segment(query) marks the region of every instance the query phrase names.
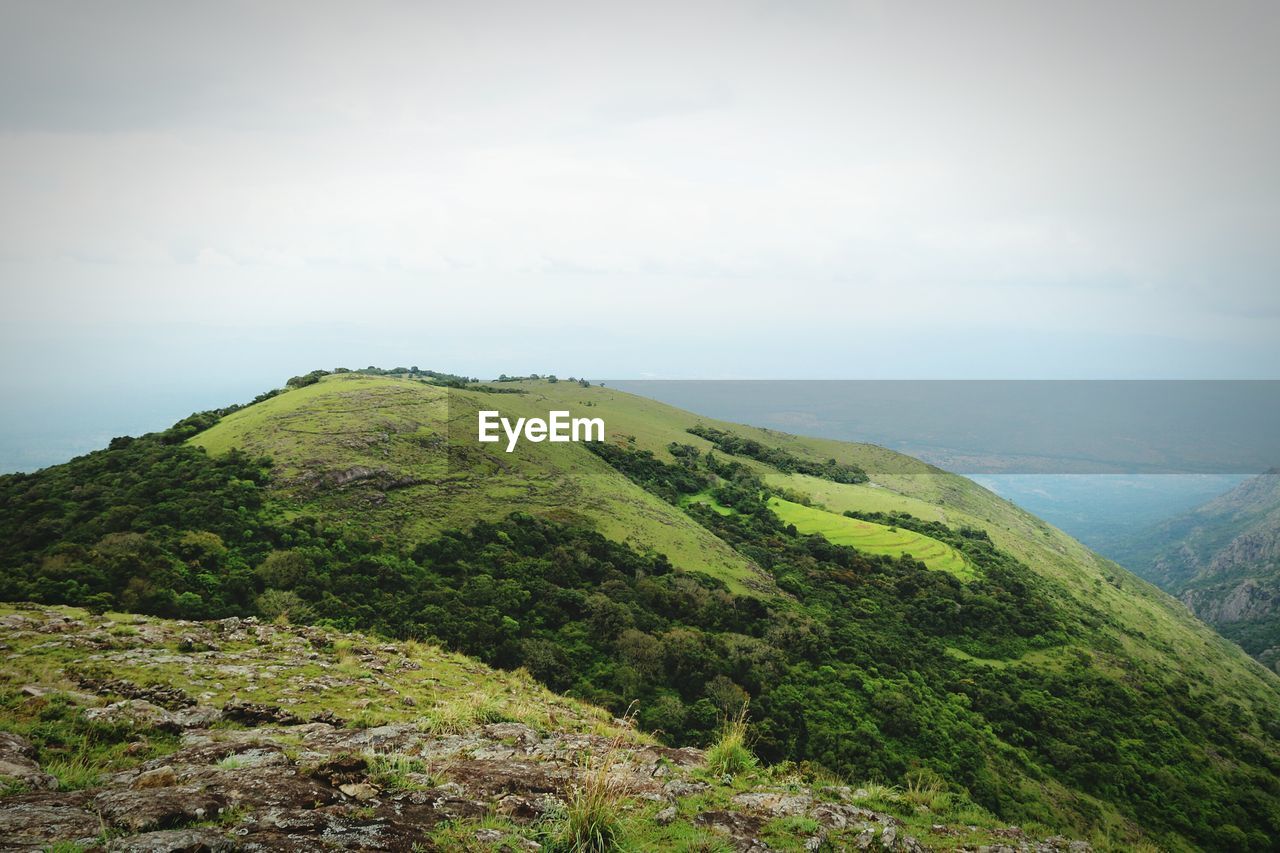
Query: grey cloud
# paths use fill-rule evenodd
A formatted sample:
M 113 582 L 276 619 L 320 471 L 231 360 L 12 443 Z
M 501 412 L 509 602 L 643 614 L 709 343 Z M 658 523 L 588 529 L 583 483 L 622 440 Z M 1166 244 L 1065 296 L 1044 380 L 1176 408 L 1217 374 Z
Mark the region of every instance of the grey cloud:
M 1185 353 L 1235 352 L 1239 371 L 1256 371 L 1260 356 L 1280 364 L 1276 303 L 1280 212 L 1280 6 L 1266 3 L 777 3 L 365 3 L 7 2 L 0 34 L 0 261 L 7 315 L 57 337 L 75 323 L 102 328 L 125 319 L 162 324 L 197 315 L 216 323 L 322 321 L 336 308 L 374 329 L 391 300 L 404 318 L 465 309 L 479 292 L 489 314 L 530 324 L 509 345 L 537 350 L 555 330 L 596 329 L 605 340 L 639 320 L 682 341 L 677 359 L 705 359 L 684 317 L 710 317 L 742 335 L 742 354 L 789 321 L 806 324 L 836 363 L 856 364 L 852 332 L 885 334 L 910 317 L 913 371 L 952 370 L 965 329 L 1033 375 L 1073 364 L 1186 365 Z M 798 353 L 783 372 L 797 377 L 815 369 Z

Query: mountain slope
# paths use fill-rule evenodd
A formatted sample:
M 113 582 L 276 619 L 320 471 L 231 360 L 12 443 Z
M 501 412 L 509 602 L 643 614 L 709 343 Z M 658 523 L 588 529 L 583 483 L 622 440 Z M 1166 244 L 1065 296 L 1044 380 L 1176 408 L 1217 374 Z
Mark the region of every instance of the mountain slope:
M 1194 613 L 1270 667 L 1280 666 L 1280 472 L 1273 471 L 1250 479 L 1200 507 L 1151 527 L 1125 544 L 1118 555 L 1125 565 L 1180 598 Z
M 451 389 L 402 377 L 332 376 L 230 413 L 205 416 L 35 475 L 0 479 L 9 511 L 0 517 L 0 555 L 13 569 L 2 590 L 6 597 L 205 616 L 254 613 L 432 639 L 505 668 L 525 667 L 546 684 L 623 713 L 634 701 L 640 724 L 678 745 L 709 743 L 722 717 L 749 708 L 757 750 L 764 759 L 824 767 L 850 778 L 946 787 L 1009 820 L 1092 837 L 1101 844 L 1127 846 L 1149 837 L 1170 849 L 1269 849 L 1280 833 L 1280 681 L 1194 618 L 1178 602 L 972 482 L 881 448 L 794 436 L 711 420 L 608 388 L 536 381 Z M 768 506 L 772 498 L 913 533 L 899 540 L 957 552 L 968 572 L 939 571 L 906 556 L 860 552 L 790 528 Z M 609 435 L 603 445 L 523 444 L 513 453 L 474 441 L 476 410 L 532 417 L 560 408 L 605 419 Z

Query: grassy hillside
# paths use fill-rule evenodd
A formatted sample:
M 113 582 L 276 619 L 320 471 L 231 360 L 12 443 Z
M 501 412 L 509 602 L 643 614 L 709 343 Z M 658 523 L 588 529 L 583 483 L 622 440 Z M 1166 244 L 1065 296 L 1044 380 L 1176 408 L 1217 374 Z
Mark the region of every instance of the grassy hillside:
M 1129 848 L 1148 837 L 1169 849 L 1269 849 L 1280 833 L 1280 681 L 1197 621 L 1171 598 L 974 483 L 878 447 L 807 438 L 711 420 L 612 389 L 541 381 L 447 388 L 412 378 L 339 374 L 225 414 L 201 417 L 36 475 L 0 478 L 9 513 L 0 517 L 0 556 L 16 569 L 2 587 L 6 597 L 200 616 L 252 613 L 434 640 L 503 668 L 525 667 L 543 683 L 621 713 L 634 704 L 640 724 L 674 744 L 706 745 L 723 719 L 748 707 L 757 751 L 763 758 L 891 784 L 940 786 L 1007 819 L 1090 836 L 1099 846 Z M 609 436 L 603 445 L 523 443 L 512 454 L 473 439 L 478 409 L 531 418 L 559 408 L 605 420 Z
M 682 414 L 655 404 L 616 406 L 614 393 L 570 383 L 509 383 L 502 387 L 527 393 L 488 394 L 440 387 L 411 379 L 342 374 L 233 413 L 191 441 L 215 454 L 235 448 L 272 457 L 279 496 L 287 512 L 308 512 L 400 541 L 421 541 L 443 530 L 501 517 L 517 508 L 565 521 L 586 521 L 612 539 L 666 555 L 676 566 L 710 573 L 738 591 L 771 589 L 768 577 L 677 509 L 651 495 L 575 444 L 526 444 L 510 455 L 500 445 L 475 443 L 476 411 L 495 408 L 510 417 L 546 417 L 549 410 L 567 408 L 605 420 L 611 432 L 641 435 L 648 441 L 683 434 Z M 351 516 L 353 497 L 359 503 L 359 517 Z

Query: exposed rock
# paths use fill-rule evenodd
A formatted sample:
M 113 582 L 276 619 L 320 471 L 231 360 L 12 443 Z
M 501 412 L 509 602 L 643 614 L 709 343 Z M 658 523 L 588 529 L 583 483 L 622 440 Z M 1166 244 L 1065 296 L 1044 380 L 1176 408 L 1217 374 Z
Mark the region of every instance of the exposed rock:
M 813 804 L 813 798 L 807 794 L 795 795 L 787 795 L 769 792 L 752 792 L 733 796 L 733 803 L 747 810 L 766 813 L 772 817 L 785 817 L 805 814 Z
M 8 780 L 19 785 L 34 789 L 55 790 L 58 786 L 58 779 L 50 774 L 44 773 L 35 759 L 36 751 L 31 743 L 18 735 L 6 732 L 0 732 L 0 780 Z
M 137 775 L 130 784 L 130 787 L 136 790 L 143 790 L 151 788 L 161 788 L 172 787 L 179 782 L 173 766 L 166 766 L 143 772 Z
M 294 766 L 276 766 L 229 770 L 209 769 L 191 777 L 207 786 L 206 790 L 214 793 L 231 805 L 258 808 L 311 808 L 336 802 L 339 797 L 337 790 L 299 772 Z
M 116 826 L 136 833 L 154 829 L 163 829 L 214 818 L 224 810 L 226 799 L 209 793 L 200 786 L 188 785 L 140 790 L 108 788 L 95 796 L 94 805 L 104 818 Z
M 1280 593 L 1263 587 L 1257 580 L 1250 578 L 1236 584 L 1207 589 L 1194 589 L 1183 593 L 1182 600 L 1198 617 L 1212 624 L 1221 625 L 1237 622 L 1267 618 L 1280 609 Z
M 365 759 L 356 755 L 339 755 L 325 761 L 310 772 L 314 777 L 327 781 L 330 785 L 338 787 L 360 781 L 366 777 L 367 763 Z
M 469 790 L 491 796 L 508 793 L 550 793 L 563 790 L 575 775 L 573 768 L 555 765 L 547 762 L 478 760 L 460 760 L 451 764 L 448 769 L 449 777 L 458 781 Z
M 223 713 L 220 709 L 205 705 L 195 705 L 173 712 L 173 718 L 177 725 L 184 729 L 191 728 L 207 728 L 222 719 Z
M 378 789 L 367 783 L 348 783 L 340 786 L 339 790 L 345 795 L 359 801 L 369 800 L 374 798 L 379 794 Z
M 184 828 L 151 832 L 112 840 L 107 846 L 108 853 L 230 853 L 238 847 L 228 836 L 226 832 L 209 828 Z
M 663 787 L 664 793 L 670 798 L 682 798 L 700 793 L 710 788 L 707 784 L 702 782 L 677 779 L 667 782 Z
M 738 851 L 761 851 L 769 849 L 769 845 L 758 837 L 765 821 L 758 817 L 724 810 L 714 810 L 698 815 L 694 820 L 695 825 L 706 828 L 726 836 Z
M 223 706 L 222 715 L 226 719 L 246 725 L 253 726 L 267 724 L 296 725 L 305 722 L 300 717 L 280 707 L 263 703 L 245 702 L 228 702 Z
M 87 806 L 88 796 L 83 792 L 59 793 L 44 792 L 11 796 L 0 800 L 0 840 L 15 849 L 29 848 L 40 851 L 54 842 L 67 842 L 88 845 L 94 844 L 103 827 L 100 817 Z
M 197 704 L 196 700 L 177 687 L 153 685 L 141 686 L 124 679 L 107 679 L 81 676 L 78 680 L 80 687 L 98 695 L 117 695 L 130 699 L 143 700 L 169 710 L 174 710 Z
M 0 617 L 0 629 L 8 632 L 32 630 L 43 621 L 27 614 L 19 613 L 12 613 Z
M 182 728 L 175 716 L 167 710 L 143 699 L 126 699 L 103 707 L 89 708 L 83 712 L 87 720 L 113 724 L 128 724 L 140 729 L 152 728 L 164 731 L 177 732 Z
M 329 710 L 325 710 L 311 717 L 310 722 L 325 723 L 337 727 L 341 727 L 346 725 L 346 721 Z

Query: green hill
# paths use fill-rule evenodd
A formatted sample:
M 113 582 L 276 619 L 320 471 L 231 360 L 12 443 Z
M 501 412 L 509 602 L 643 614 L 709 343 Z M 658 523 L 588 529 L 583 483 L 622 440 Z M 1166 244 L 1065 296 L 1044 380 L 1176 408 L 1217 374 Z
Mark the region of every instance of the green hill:
M 568 522 L 587 522 L 611 539 L 667 555 L 675 565 L 709 572 L 736 590 L 767 589 L 771 580 L 745 559 L 676 508 L 629 483 L 624 476 L 577 445 L 524 444 L 517 453 L 506 454 L 499 445 L 479 445 L 473 440 L 478 409 L 498 409 L 511 416 L 545 417 L 550 408 L 574 408 L 604 418 L 611 431 L 633 435 L 649 444 L 683 434 L 682 413 L 601 388 L 584 388 L 574 383 L 509 383 L 503 389 L 525 393 L 486 394 L 441 387 L 409 379 L 343 374 L 278 396 L 228 416 L 192 441 L 215 455 L 233 447 L 272 458 L 278 494 L 289 511 L 307 510 L 329 520 L 404 541 L 419 541 L 445 529 L 463 527 L 520 509 Z M 353 500 L 360 509 L 359 520 L 352 517 Z
M 537 380 L 481 386 L 349 373 L 330 376 L 229 413 L 212 413 L 44 471 L 1 479 L 0 557 L 10 572 L 0 592 L 11 598 L 201 618 L 250 613 L 436 641 L 502 668 L 524 667 L 546 685 L 621 713 L 634 703 L 640 723 L 673 744 L 706 745 L 723 719 L 748 705 L 755 747 L 761 758 L 908 787 L 939 784 L 1009 820 L 1092 838 L 1101 847 L 1129 848 L 1147 838 L 1169 849 L 1270 849 L 1280 834 L 1280 681 L 1198 621 L 1173 599 L 976 484 L 878 447 L 806 438 L 708 419 L 608 388 Z M 543 417 L 553 408 L 604 419 L 609 434 L 603 444 L 522 444 L 512 453 L 473 440 L 478 410 Z

